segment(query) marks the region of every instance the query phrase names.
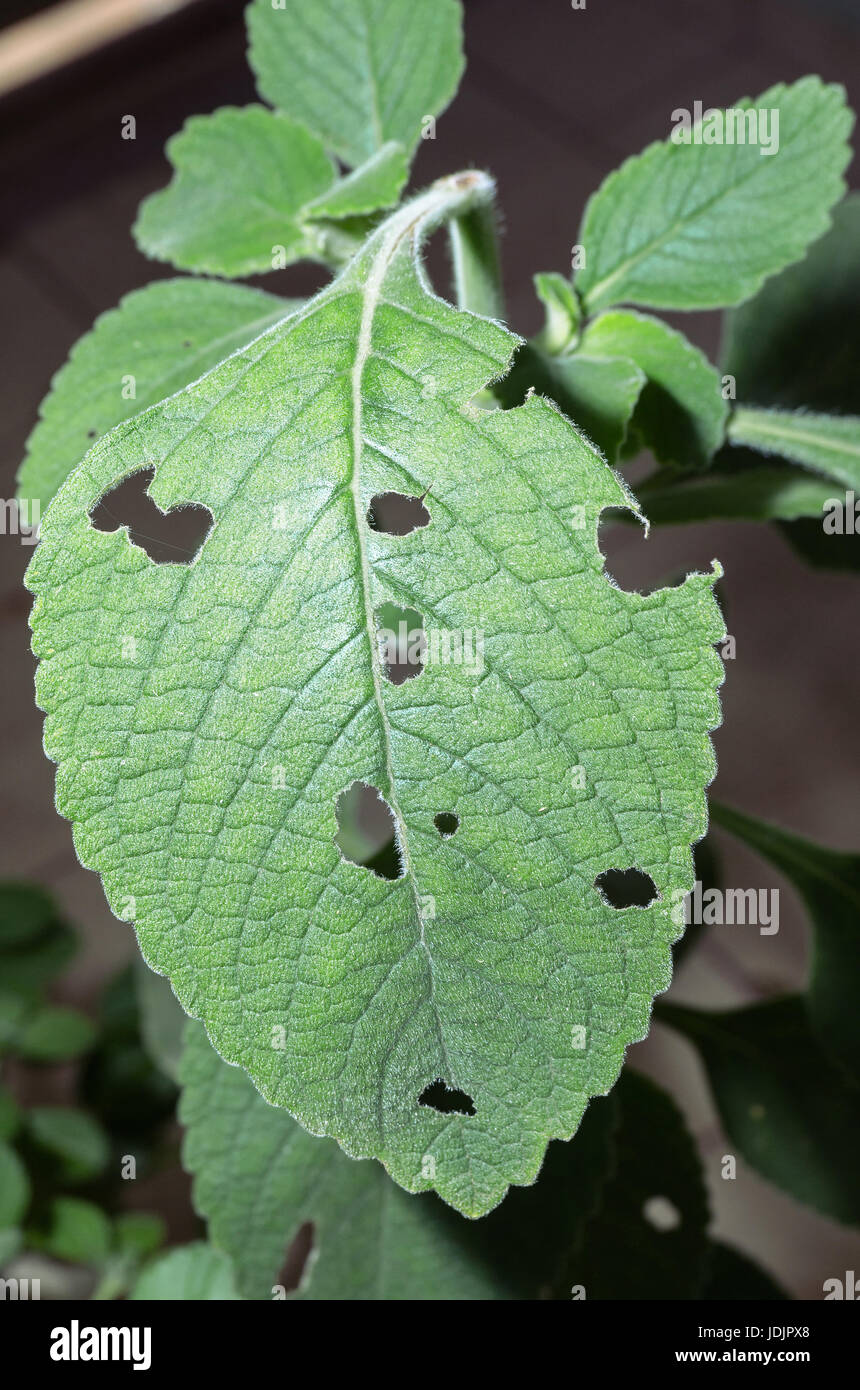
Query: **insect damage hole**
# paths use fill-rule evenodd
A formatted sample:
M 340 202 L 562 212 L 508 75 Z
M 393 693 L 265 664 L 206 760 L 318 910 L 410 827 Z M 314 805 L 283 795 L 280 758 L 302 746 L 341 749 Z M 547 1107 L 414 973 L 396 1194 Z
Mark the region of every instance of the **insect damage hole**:
M 419 676 L 424 669 L 427 645 L 422 615 L 415 610 L 401 607 L 391 603 L 384 603 L 377 612 L 377 634 L 380 658 L 385 676 L 393 685 L 401 685 L 407 680 Z
M 155 476 L 155 469 L 150 467 L 139 470 L 119 483 L 102 496 L 89 513 L 90 522 L 98 531 L 111 532 L 127 526 L 130 541 L 143 550 L 155 563 L 190 564 L 199 552 L 213 524 L 214 517 L 206 506 L 195 504 L 179 505 L 164 513 L 147 492 Z
M 367 521 L 370 528 L 377 532 L 398 536 L 405 536 L 417 529 L 427 526 L 430 522 L 430 514 L 424 503 L 426 493 L 419 497 L 393 492 L 386 492 L 373 496 L 367 514 Z
M 440 834 L 444 838 L 448 838 L 456 832 L 460 823 L 459 818 L 455 813 L 447 812 L 442 812 L 434 815 L 434 824 Z
M 338 828 L 334 841 L 346 861 L 369 870 L 379 877 L 393 881 L 402 877 L 404 870 L 398 845 L 393 812 L 376 787 L 356 780 L 336 797 L 335 810 Z
M 473 1100 L 468 1094 L 447 1084 L 442 1078 L 437 1078 L 426 1087 L 419 1097 L 418 1105 L 430 1108 L 442 1114 L 461 1114 L 473 1117 L 476 1112 Z
M 653 879 L 643 871 L 632 867 L 625 870 L 611 868 L 598 875 L 593 883 L 607 904 L 617 910 L 632 907 L 647 907 L 658 898 L 659 894 Z

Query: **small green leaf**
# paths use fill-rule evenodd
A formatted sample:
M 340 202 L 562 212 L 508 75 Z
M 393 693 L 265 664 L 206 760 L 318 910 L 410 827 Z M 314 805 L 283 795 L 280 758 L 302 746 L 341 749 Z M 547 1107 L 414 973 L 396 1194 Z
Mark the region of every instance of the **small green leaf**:
M 406 152 L 403 146 L 396 142 L 388 142 L 363 164 L 336 182 L 326 191 L 308 204 L 307 217 L 313 220 L 350 218 L 395 206 L 408 177 L 409 167 Z
M 451 308 L 429 290 L 417 254 L 429 229 L 493 196 L 488 176 L 472 170 L 440 181 L 383 222 L 357 258 L 307 306 L 180 393 L 114 430 L 71 475 L 47 511 L 27 582 L 38 596 L 33 619 L 47 751 L 59 761 L 57 805 L 74 820 L 78 856 L 102 872 L 114 911 L 134 918 L 145 959 L 170 978 L 183 1008 L 204 1020 L 222 1056 L 245 1067 L 264 1096 L 356 1156 L 377 1156 L 408 1191 L 436 1188 L 457 1209 L 478 1216 L 537 1175 L 549 1139 L 572 1136 L 592 1095 L 605 1093 L 618 1077 L 626 1046 L 647 1031 L 652 997 L 669 985 L 674 892 L 692 887 L 691 844 L 702 836 L 723 665 L 712 648 L 725 629 L 711 590 L 720 570 L 647 595 L 622 591 L 606 577 L 596 535 L 603 509 L 637 504 L 602 459 L 552 406 L 534 397 L 519 410 L 478 410 L 471 399 L 508 366 L 515 339 L 497 323 Z M 106 491 L 144 464 L 156 473 L 148 493 L 163 510 L 193 501 L 210 510 L 215 522 L 193 564 L 155 563 L 121 531 L 97 531 L 88 513 Z M 343 859 L 336 841 L 338 800 L 357 780 L 378 789 L 392 813 L 402 872 L 393 881 Z M 417 610 L 438 639 L 421 676 L 396 686 L 382 669 L 377 614 L 386 601 Z M 372 499 L 390 490 L 427 499 L 432 522 L 403 537 L 368 524 Z M 597 882 L 608 869 L 635 869 L 650 885 L 650 904 L 612 907 Z M 460 1094 L 455 1115 L 436 1104 L 444 1083 Z M 123 660 L 123 636 L 135 631 L 140 661 Z M 457 816 L 457 834 L 440 834 L 438 814 Z
M 621 1119 L 616 1138 L 615 1173 L 603 1190 L 600 1208 L 585 1230 L 582 1246 L 570 1267 L 572 1285 L 584 1286 L 586 1299 L 695 1299 L 706 1276 L 708 1205 L 699 1155 L 681 1114 L 672 1099 L 655 1084 L 627 1068 L 614 1092 L 620 1104 Z
M 371 158 L 387 141 L 399 141 L 410 153 L 422 134 L 422 123 L 442 112 L 454 95 L 463 69 L 461 8 L 457 0 L 350 0 L 316 0 L 312 8 L 303 0 L 286 0 L 276 9 L 269 0 L 254 0 L 246 11 L 250 45 L 248 58 L 257 78 L 258 90 L 271 104 L 302 123 L 347 164 L 356 166 Z
M 15 1039 L 15 1052 L 27 1061 L 49 1063 L 70 1060 L 78 1057 L 92 1047 L 96 1035 L 94 1025 L 84 1014 L 71 1008 L 47 1006 L 38 1009 L 29 1016 Z
M 860 1223 L 860 1196 L 856 1180 L 856 1155 L 860 1138 L 860 1091 L 818 1046 L 801 997 L 792 997 L 732 1010 L 709 1013 L 660 1003 L 654 1012 L 657 1019 L 682 1032 L 700 1051 L 728 1137 L 755 1170 L 802 1202 L 848 1225 Z
M 776 455 L 831 478 L 846 487 L 860 491 L 860 416 L 827 416 L 803 411 L 789 412 L 740 406 L 734 412 L 729 425 L 729 439 L 732 444 L 744 445 L 766 455 Z
M 615 462 L 623 443 L 636 402 L 646 382 L 645 374 L 632 361 L 622 358 L 596 358 L 579 351 L 566 355 L 548 355 L 529 342 L 519 349 L 510 372 L 494 386 L 495 394 L 507 408 L 522 404 L 532 391 L 553 401 L 604 454 L 610 463 Z
M 729 404 L 722 398 L 720 375 L 704 355 L 681 334 L 655 318 L 635 312 L 617 310 L 601 314 L 587 326 L 580 342 L 581 351 L 596 357 L 628 359 L 644 372 L 648 382 L 639 396 L 633 416 L 633 428 L 661 463 L 668 463 L 703 469 L 724 439 Z
M 200 1024 L 189 1024 L 182 1064 L 183 1093 L 180 1113 L 186 1129 L 184 1164 L 194 1175 L 194 1202 L 208 1221 L 212 1240 L 233 1258 L 239 1290 L 248 1298 L 270 1298 L 290 1242 L 304 1222 L 314 1222 L 313 1253 L 298 1295 L 307 1299 L 464 1300 L 537 1297 L 541 1289 L 555 1288 L 607 1177 L 614 1106 L 605 1100 L 593 1104 L 574 1144 L 552 1144 L 536 1187 L 515 1190 L 481 1223 L 467 1223 L 429 1193 L 411 1198 L 393 1183 L 378 1163 L 350 1161 L 331 1141 L 312 1138 L 285 1112 L 267 1104 L 240 1069 L 226 1066 L 211 1047 Z
M 860 194 L 851 194 L 834 208 L 832 228 L 813 244 L 803 259 L 766 282 L 753 300 L 726 314 L 722 371 L 735 377 L 738 399 L 758 406 L 860 416 L 860 276 Z
M 166 1240 L 166 1226 L 162 1217 L 153 1213 L 133 1211 L 121 1214 L 114 1220 L 112 1243 L 113 1248 L 121 1253 L 140 1258 L 153 1254 Z
M 805 998 L 812 1025 L 820 1043 L 860 1081 L 860 1036 L 857 1029 L 856 964 L 860 954 L 860 856 L 828 849 L 718 803 L 711 806 L 712 820 L 757 850 L 790 880 L 800 894 L 813 925 L 814 939 L 810 981 Z
M 58 1163 L 63 1174 L 69 1181 L 86 1181 L 101 1174 L 107 1165 L 110 1153 L 108 1138 L 101 1126 L 87 1113 L 78 1109 L 49 1106 L 38 1106 L 26 1111 L 27 1135 L 37 1146 Z
M 132 232 L 144 253 L 184 269 L 235 277 L 268 271 L 299 258 L 318 256 L 319 244 L 304 222 L 307 205 L 331 189 L 336 171 L 320 142 L 298 123 L 257 105 L 242 108 L 224 107 L 210 116 L 192 116 L 181 132 L 168 141 L 166 151 L 176 171 L 170 186 L 144 200 Z
M 111 1223 L 101 1208 L 88 1201 L 72 1197 L 61 1197 L 52 1201 L 49 1212 L 47 1233 L 39 1242 L 41 1248 L 54 1257 L 71 1263 L 97 1264 L 108 1258 L 111 1242 Z
M 17 1226 L 27 1209 L 30 1199 L 30 1182 L 25 1168 L 15 1150 L 8 1143 L 0 1141 L 0 1230 Z
M 587 261 L 575 280 L 588 312 L 625 302 L 666 309 L 715 308 L 739 303 L 756 292 L 764 280 L 795 260 L 829 227 L 829 211 L 844 192 L 843 172 L 851 156 L 847 141 L 853 122 L 843 88 L 810 75 L 790 86 L 778 83 L 752 103 L 748 98 L 736 103 L 733 110 L 779 111 L 778 151 L 765 154 L 766 141 L 773 129 L 771 117 L 759 143 L 655 143 L 611 174 L 588 203 L 578 240 L 585 248 Z
M 536 292 L 545 309 L 546 319 L 544 328 L 536 340 L 536 346 L 546 353 L 556 354 L 574 343 L 580 326 L 581 310 L 577 297 L 569 280 L 557 272 L 541 272 L 533 277 Z
M 236 1291 L 231 1263 L 226 1255 L 210 1246 L 201 1242 L 171 1250 L 148 1266 L 139 1277 L 129 1295 L 131 1301 L 241 1301 L 241 1295 Z
M 745 1254 L 719 1241 L 710 1240 L 708 1250 L 708 1264 L 706 1280 L 700 1296 L 703 1300 L 716 1301 L 782 1301 L 788 1298 L 787 1294 L 768 1273 Z
M 43 509 L 92 443 L 121 422 L 174 393 L 263 332 L 270 325 L 295 310 L 297 303 L 251 288 L 202 279 L 175 279 L 154 283 L 125 297 L 116 308 L 104 313 L 74 347 L 66 364 L 59 370 L 40 408 L 41 418 L 30 437 L 18 480 L 19 496 L 39 499 Z M 0 909 L 4 919 L 12 913 L 4 910 L 4 892 L 0 892 Z M 134 394 L 123 390 L 124 384 L 133 383 Z

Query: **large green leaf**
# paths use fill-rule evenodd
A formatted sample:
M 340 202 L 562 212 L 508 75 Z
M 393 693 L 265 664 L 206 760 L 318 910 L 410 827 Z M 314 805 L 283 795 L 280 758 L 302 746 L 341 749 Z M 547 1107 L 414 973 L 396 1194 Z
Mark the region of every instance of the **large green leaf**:
M 830 209 L 845 189 L 842 174 L 851 156 L 847 141 L 853 118 L 840 85 L 824 85 L 818 77 L 807 77 L 791 86 L 775 85 L 753 102 L 746 98 L 731 109 L 779 111 L 778 152 L 765 154 L 762 144 L 657 142 L 613 172 L 589 201 L 577 241 L 585 247 L 586 263 L 575 280 L 588 312 L 622 302 L 669 309 L 713 308 L 739 303 L 753 295 L 766 278 L 802 256 L 807 247 L 828 229 Z
M 860 949 L 860 856 L 831 850 L 720 804 L 712 805 L 712 816 L 716 823 L 751 845 L 788 878 L 802 898 L 813 926 L 813 949 L 810 981 L 805 997 L 812 1025 L 820 1043 L 860 1079 L 860 1036 L 857 1025 L 856 975 Z
M 377 1162 L 352 1162 L 331 1141 L 312 1138 L 285 1111 L 269 1106 L 240 1069 L 227 1067 L 218 1057 L 199 1024 L 188 1027 L 180 1077 L 184 1086 L 180 1114 L 186 1129 L 183 1163 L 194 1174 L 194 1204 L 208 1220 L 211 1240 L 233 1258 L 239 1290 L 247 1298 L 270 1298 L 291 1240 L 306 1221 L 314 1223 L 313 1250 L 298 1296 L 315 1300 L 478 1300 L 536 1296 L 544 1288 L 554 1289 L 573 1254 L 608 1170 L 612 1109 L 604 1101 L 591 1108 L 574 1145 L 553 1144 L 536 1187 L 511 1193 L 501 1206 L 480 1224 L 466 1222 L 429 1193 L 411 1197 L 394 1184 Z
M 92 443 L 119 423 L 179 390 L 295 308 L 297 304 L 255 289 L 199 279 L 176 279 L 152 284 L 125 297 L 116 308 L 102 315 L 72 350 L 69 360 L 58 372 L 40 409 L 41 418 L 28 440 L 27 455 L 19 474 L 19 496 L 39 499 L 44 508 Z M 134 394 L 123 388 L 132 381 Z
M 470 399 L 507 365 L 515 339 L 497 324 L 454 309 L 432 295 L 415 257 L 423 234 L 492 193 L 487 176 L 472 172 L 443 181 L 390 217 L 346 271 L 310 304 L 175 396 L 121 426 L 92 450 L 49 507 L 27 582 L 38 595 L 33 624 L 48 753 L 59 763 L 57 805 L 73 821 L 80 859 L 101 872 L 113 911 L 135 921 L 143 952 L 228 1060 L 245 1066 L 264 1095 L 357 1156 L 375 1155 L 409 1191 L 432 1188 L 469 1215 L 489 1210 L 511 1184 L 533 1180 L 549 1139 L 573 1134 L 589 1099 L 615 1083 L 627 1044 L 646 1033 L 652 997 L 668 985 L 674 892 L 692 887 L 691 846 L 705 831 L 704 789 L 715 771 L 708 731 L 718 724 L 722 665 L 712 647 L 725 630 L 706 574 L 649 595 L 621 591 L 606 578 L 595 532 L 603 508 L 636 506 L 621 482 L 553 407 L 536 397 L 515 411 L 478 411 Z M 87 515 L 107 490 L 144 465 L 156 473 L 149 493 L 163 511 L 192 501 L 211 510 L 215 523 L 193 564 L 156 564 L 121 531 L 96 531 Z M 337 847 L 336 799 L 357 780 L 378 788 L 393 814 L 402 874 L 391 881 L 343 859 Z M 421 675 L 396 686 L 386 678 L 375 614 L 388 601 L 418 610 L 431 634 L 431 657 Z M 370 528 L 366 517 L 373 497 L 389 491 L 426 496 L 431 522 L 404 537 Z M 634 868 L 651 877 L 657 894 L 649 906 L 610 907 L 597 882 L 605 870 Z M 456 1114 L 434 1101 L 436 1080 L 459 1091 Z M 458 816 L 456 834 L 440 835 L 438 814 Z M 128 631 L 136 633 L 138 661 L 121 656 Z
M 729 406 L 722 396 L 720 376 L 701 351 L 677 331 L 651 316 L 617 309 L 600 315 L 588 325 L 581 339 L 581 351 L 597 357 L 630 359 L 647 376 L 647 382 L 638 399 L 633 417 L 634 431 L 661 462 L 703 468 L 723 441 Z
M 845 487 L 860 490 L 860 416 L 829 416 L 802 411 L 790 412 L 739 406 L 734 413 L 729 428 L 729 439 L 734 444 L 745 445 L 765 455 L 777 455 L 831 478 Z
M 860 1199 L 856 1179 L 856 1155 L 860 1134 L 860 1089 L 835 1066 L 816 1041 L 801 997 L 791 997 L 728 1011 L 708 1012 L 660 1003 L 657 1018 L 684 1033 L 701 1053 L 726 1132 L 743 1157 L 761 1174 L 803 1202 L 840 1221 L 853 1224 L 860 1222 Z
M 461 8 L 457 0 L 313 0 L 285 0 L 275 8 L 269 0 L 253 0 L 246 11 L 250 42 L 249 61 L 256 74 L 259 91 L 273 105 L 307 126 L 328 148 L 352 166 L 367 160 L 387 141 L 397 141 L 411 151 L 421 136 L 423 119 L 443 111 L 455 93 L 462 71 Z

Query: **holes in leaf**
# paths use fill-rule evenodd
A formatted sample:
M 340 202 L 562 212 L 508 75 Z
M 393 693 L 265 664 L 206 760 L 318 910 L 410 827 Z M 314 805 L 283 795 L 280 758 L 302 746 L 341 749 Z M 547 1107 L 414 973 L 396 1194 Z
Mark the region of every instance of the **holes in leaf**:
M 442 812 L 434 816 L 434 824 L 438 831 L 443 838 L 448 838 L 454 834 L 459 827 L 460 822 L 458 817 L 455 813 L 447 812 Z
M 427 526 L 431 519 L 422 497 L 411 496 L 395 492 L 387 492 L 373 496 L 367 515 L 367 521 L 370 528 L 378 532 L 399 536 L 404 536 L 419 528 Z
M 381 606 L 377 613 L 377 628 L 380 656 L 386 677 L 393 685 L 401 685 L 407 680 L 420 675 L 424 668 L 426 652 L 426 638 L 422 615 L 415 610 L 401 607 L 390 602 Z
M 335 810 L 338 827 L 334 840 L 345 860 L 374 872 L 376 876 L 393 881 L 403 876 L 403 870 L 396 837 L 394 817 L 390 807 L 376 788 L 361 781 L 355 781 L 336 797 Z
M 98 437 L 98 429 L 92 428 L 87 431 L 87 439 L 94 439 Z
M 467 1093 L 447 1085 L 443 1078 L 437 1078 L 428 1085 L 419 1097 L 419 1105 L 431 1108 L 442 1114 L 449 1114 L 453 1113 L 473 1116 L 476 1112 L 472 1098 Z
M 658 898 L 658 891 L 652 878 L 646 873 L 634 867 L 623 870 L 613 868 L 603 872 L 595 879 L 594 884 L 608 905 L 616 909 L 622 909 L 632 907 L 647 907 Z
M 301 1225 L 288 1246 L 284 1262 L 275 1282 L 288 1293 L 299 1288 L 306 1274 L 315 1243 L 315 1228 L 313 1222 L 306 1222 Z
M 93 526 L 103 532 L 113 532 L 124 526 L 128 527 L 130 541 L 145 551 L 149 558 L 157 563 L 190 564 L 200 550 L 213 524 L 213 516 L 206 506 L 192 504 L 175 507 L 163 513 L 149 495 L 148 489 L 155 475 L 154 467 L 138 471 L 118 484 L 104 495 L 88 514 Z

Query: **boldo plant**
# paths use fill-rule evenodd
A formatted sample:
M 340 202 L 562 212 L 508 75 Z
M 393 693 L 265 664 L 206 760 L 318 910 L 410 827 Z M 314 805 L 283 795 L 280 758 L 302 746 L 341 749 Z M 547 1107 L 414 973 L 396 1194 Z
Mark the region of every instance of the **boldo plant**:
M 20 474 L 20 497 L 46 508 L 27 578 L 47 755 L 57 763 L 57 810 L 71 821 L 80 862 L 100 874 L 113 913 L 134 926 L 145 962 L 170 982 L 158 1004 L 189 1015 L 179 1067 L 186 1164 L 212 1241 L 173 1252 L 143 1275 L 135 1297 L 271 1297 L 291 1237 L 312 1221 L 316 1253 L 298 1290 L 309 1298 L 436 1298 L 636 1296 L 663 1200 L 680 1219 L 658 1297 L 699 1297 L 721 1280 L 767 1280 L 709 1237 L 700 1163 L 671 1098 L 621 1066 L 667 987 L 708 815 L 726 629 L 714 592 L 721 565 L 647 594 L 622 590 L 605 571 L 597 530 L 607 510 L 646 526 L 722 517 L 821 527 L 833 490 L 860 487 L 860 420 L 828 402 L 782 395 L 781 351 L 805 351 L 791 324 L 856 238 L 859 204 L 842 200 L 852 120 L 841 88 L 811 76 L 693 120 L 676 111 L 668 137 L 625 162 L 588 200 L 567 269 L 535 274 L 546 326 L 527 342 L 504 323 L 492 175 L 468 166 L 404 196 L 413 155 L 455 93 L 463 68 L 458 0 L 329 0 L 309 14 L 303 0 L 248 5 L 249 58 L 262 102 L 194 117 L 168 144 L 172 181 L 142 204 L 133 234 L 144 253 L 188 273 L 130 294 L 78 343 L 47 395 Z M 820 948 L 807 994 L 715 1016 L 663 1005 L 663 1019 L 700 1045 L 728 1133 L 763 1174 L 838 1220 L 857 1221 L 857 1197 L 838 1160 L 856 1097 L 857 1048 L 846 963 L 856 942 L 857 864 L 721 807 L 715 814 L 798 881 L 827 883 L 835 907 L 815 917 Z M 731 309 L 720 367 L 652 311 Z M 777 1128 L 794 1092 L 807 1095 L 834 1141 L 799 1164 Z M 303 302 L 237 283 L 306 259 L 331 272 L 322 290 Z M 423 250 L 438 229 L 451 246 L 453 303 L 430 285 Z M 646 450 L 654 465 L 635 495 L 617 468 Z M 139 524 L 122 515 L 121 499 L 136 482 L 150 510 Z M 766 1092 L 773 1133 L 748 1118 Z

